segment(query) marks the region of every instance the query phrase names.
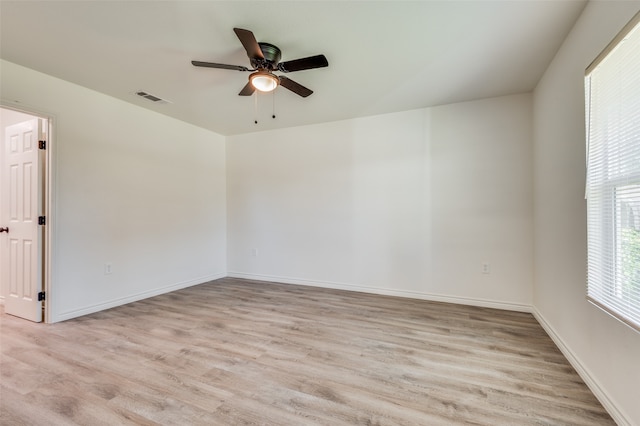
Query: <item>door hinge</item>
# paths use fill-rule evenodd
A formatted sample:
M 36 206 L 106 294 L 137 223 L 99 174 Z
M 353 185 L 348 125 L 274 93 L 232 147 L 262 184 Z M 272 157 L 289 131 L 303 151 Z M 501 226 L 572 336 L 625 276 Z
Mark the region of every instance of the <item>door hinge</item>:
M 44 292 L 39 292 L 38 295 L 38 301 L 44 301 L 46 298 L 46 293 Z
M 44 216 L 39 216 L 38 219 L 38 225 L 46 225 L 46 217 Z
M 46 149 L 46 140 L 40 140 L 39 143 L 39 149 L 44 150 Z

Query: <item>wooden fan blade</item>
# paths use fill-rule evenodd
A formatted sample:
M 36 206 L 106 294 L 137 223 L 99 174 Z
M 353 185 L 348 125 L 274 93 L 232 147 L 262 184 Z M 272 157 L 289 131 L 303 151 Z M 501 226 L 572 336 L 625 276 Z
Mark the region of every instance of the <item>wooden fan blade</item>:
M 307 97 L 313 93 L 313 91 L 288 78 L 284 76 L 280 76 L 280 85 L 297 94 L 302 97 Z
M 283 72 L 291 72 L 317 68 L 328 67 L 328 61 L 324 55 L 318 55 L 284 62 L 278 64 L 278 69 Z
M 237 36 L 245 49 L 249 58 L 252 59 L 256 58 L 265 59 L 261 49 L 252 32 L 248 30 L 238 28 L 234 28 L 234 31 Z
M 252 82 L 248 82 L 240 92 L 239 95 L 242 96 L 251 96 L 255 91 L 256 90 L 251 83 Z
M 244 71 L 250 71 L 247 67 L 236 65 L 221 64 L 208 62 L 195 61 L 191 61 L 192 65 L 199 67 L 203 67 L 223 69 L 231 70 Z

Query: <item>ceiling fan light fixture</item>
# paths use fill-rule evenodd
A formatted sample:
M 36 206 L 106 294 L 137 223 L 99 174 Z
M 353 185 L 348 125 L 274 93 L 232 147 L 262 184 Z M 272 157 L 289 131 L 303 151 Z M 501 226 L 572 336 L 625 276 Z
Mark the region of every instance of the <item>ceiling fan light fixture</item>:
M 274 72 L 287 73 L 325 67 L 329 66 L 325 55 L 318 55 L 281 62 L 281 52 L 278 47 L 269 43 L 257 41 L 253 33 L 249 30 L 238 28 L 233 28 L 235 33 L 247 53 L 251 68 L 243 66 L 191 60 L 191 65 L 201 67 L 250 72 L 248 81 L 237 95 L 242 96 L 252 96 L 256 90 L 263 92 L 271 92 L 280 86 L 304 98 L 312 94 L 312 90 L 283 75 L 277 76 Z
M 278 78 L 274 75 L 270 73 L 261 72 L 257 72 L 250 75 L 249 79 L 253 87 L 259 91 L 264 92 L 268 92 L 273 91 L 277 87 L 279 82 Z

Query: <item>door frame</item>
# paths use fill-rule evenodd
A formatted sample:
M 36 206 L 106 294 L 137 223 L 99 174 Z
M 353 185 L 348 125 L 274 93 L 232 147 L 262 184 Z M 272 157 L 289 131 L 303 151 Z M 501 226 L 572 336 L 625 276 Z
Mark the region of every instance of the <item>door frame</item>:
M 44 164 L 45 170 L 44 177 L 45 181 L 42 190 L 45 194 L 39 194 L 43 199 L 44 214 L 46 217 L 46 222 L 42 243 L 42 247 L 38 249 L 42 251 L 42 267 L 43 290 L 46 295 L 44 302 L 44 323 L 51 323 L 53 316 L 51 311 L 53 294 L 53 272 L 55 266 L 53 262 L 53 252 L 55 233 L 54 234 L 55 222 L 55 170 L 54 166 L 55 160 L 55 118 L 53 114 L 29 106 L 25 106 L 18 102 L 13 102 L 4 100 L 0 100 L 0 108 L 11 110 L 46 120 L 47 147 L 44 151 Z

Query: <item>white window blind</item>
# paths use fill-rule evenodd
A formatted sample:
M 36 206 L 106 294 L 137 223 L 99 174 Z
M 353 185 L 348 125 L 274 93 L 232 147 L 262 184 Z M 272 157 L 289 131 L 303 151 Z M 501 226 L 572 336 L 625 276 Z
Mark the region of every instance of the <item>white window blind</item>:
M 588 262 L 587 295 L 588 300 L 634 328 L 640 331 L 640 12 L 589 67 L 585 77 L 587 142 L 587 173 L 586 188 L 588 227 Z

